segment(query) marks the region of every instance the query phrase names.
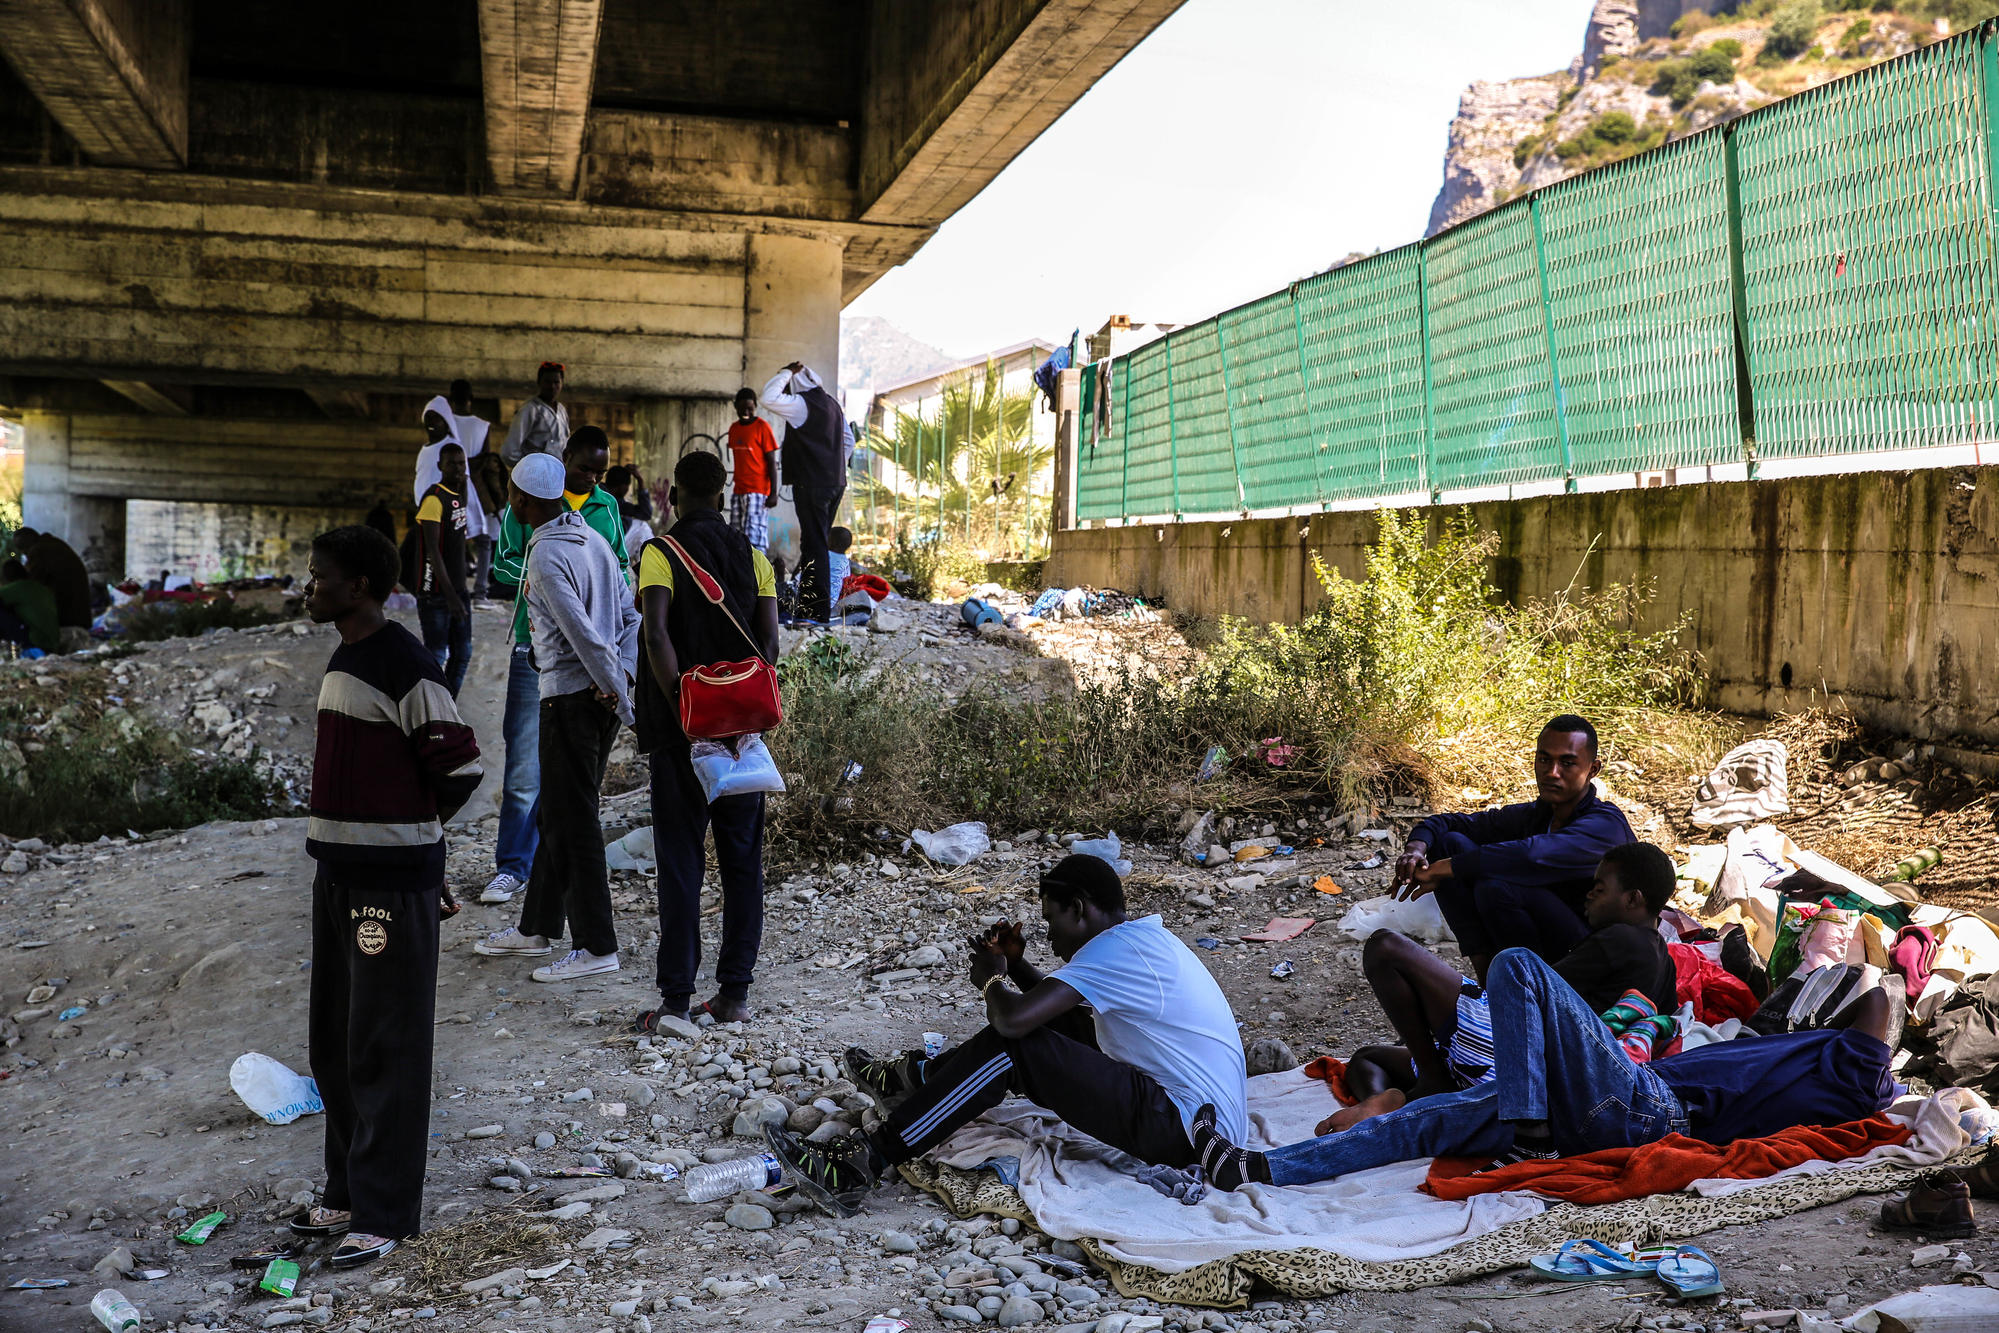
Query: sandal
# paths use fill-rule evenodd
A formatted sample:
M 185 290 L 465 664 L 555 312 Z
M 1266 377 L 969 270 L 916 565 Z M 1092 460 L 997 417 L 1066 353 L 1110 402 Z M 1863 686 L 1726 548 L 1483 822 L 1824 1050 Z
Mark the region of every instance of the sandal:
M 731 1006 L 732 1002 L 719 995 L 694 1007 L 693 1014 L 707 1013 L 717 1025 L 732 1022 L 748 1021 L 752 1016 L 746 1000 L 733 1001 L 733 1008 L 741 1011 L 726 1013 L 717 1006 Z
M 314 1239 L 345 1235 L 351 1228 L 351 1212 L 316 1206 L 305 1213 L 292 1219 L 288 1225 L 294 1235 Z
M 328 1259 L 328 1265 L 336 1270 L 360 1266 L 385 1256 L 397 1247 L 396 1239 L 351 1233 L 348 1238 Z
M 1680 1246 L 1658 1264 L 1655 1272 L 1660 1281 L 1677 1296 L 1683 1299 L 1715 1295 L 1725 1290 L 1717 1265 L 1707 1253 L 1695 1246 Z
M 1564 1242 L 1555 1254 L 1533 1256 L 1529 1264 L 1538 1275 L 1553 1281 L 1574 1282 L 1618 1281 L 1655 1275 L 1659 1258 L 1637 1258 L 1593 1239 L 1579 1238 Z

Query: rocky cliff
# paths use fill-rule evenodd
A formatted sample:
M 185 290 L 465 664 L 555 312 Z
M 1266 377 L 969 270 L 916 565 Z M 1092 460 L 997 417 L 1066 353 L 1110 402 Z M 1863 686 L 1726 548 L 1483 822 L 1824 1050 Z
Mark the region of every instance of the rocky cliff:
M 1586 25 L 1582 51 L 1565 71 L 1468 87 L 1449 130 L 1442 186 L 1432 208 L 1426 235 L 1463 221 L 1517 195 L 1728 120 L 1759 105 L 1905 52 L 1948 29 L 1919 13 L 1873 11 L 1819 12 L 1805 39 L 1770 40 L 1775 15 L 1749 19 L 1712 14 L 1723 0 L 1596 0 Z

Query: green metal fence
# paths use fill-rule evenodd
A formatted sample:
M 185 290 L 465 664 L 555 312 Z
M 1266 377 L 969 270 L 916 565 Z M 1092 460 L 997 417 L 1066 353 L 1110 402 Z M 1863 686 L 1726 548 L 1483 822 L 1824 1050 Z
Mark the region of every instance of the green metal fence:
M 1107 429 L 1098 432 L 1101 369 L 1085 368 L 1076 511 L 1086 521 L 1297 509 L 1508 484 L 1562 482 L 1679 467 L 1742 463 L 1753 476 L 1759 459 L 1896 451 L 1992 440 L 1999 414 L 1999 260 L 1994 246 L 1995 177 L 1999 177 L 1999 20 L 1620 163 L 1568 179 L 1421 242 L 1355 262 L 1171 334 L 1111 364 Z

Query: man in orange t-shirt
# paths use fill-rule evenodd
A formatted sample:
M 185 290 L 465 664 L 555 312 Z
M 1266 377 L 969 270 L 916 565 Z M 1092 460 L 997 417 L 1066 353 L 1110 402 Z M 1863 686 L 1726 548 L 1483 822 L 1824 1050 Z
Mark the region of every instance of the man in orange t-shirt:
M 731 523 L 759 551 L 767 551 L 768 540 L 767 508 L 778 501 L 776 470 L 768 460 L 780 447 L 768 423 L 756 416 L 757 399 L 753 390 L 745 386 L 734 399 L 738 420 L 729 427 L 727 439 L 733 462 L 733 492 L 731 502 Z

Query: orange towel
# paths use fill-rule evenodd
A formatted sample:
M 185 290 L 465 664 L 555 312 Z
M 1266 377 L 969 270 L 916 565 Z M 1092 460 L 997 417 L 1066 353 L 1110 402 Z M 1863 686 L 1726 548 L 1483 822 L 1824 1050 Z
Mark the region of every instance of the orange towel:
M 1352 1106 L 1359 1100 L 1349 1089 L 1346 1079 L 1346 1062 L 1330 1056 L 1314 1059 L 1303 1068 L 1306 1075 L 1324 1082 L 1343 1106 Z
M 1431 1166 L 1423 1190 L 1442 1199 L 1458 1201 L 1482 1193 L 1523 1190 L 1577 1204 L 1595 1205 L 1681 1190 L 1693 1181 L 1706 1178 L 1757 1179 L 1813 1159 L 1838 1160 L 1858 1156 L 1881 1146 L 1904 1144 L 1911 1130 L 1878 1115 L 1836 1126 L 1799 1126 L 1765 1137 L 1718 1146 L 1678 1134 L 1635 1148 L 1609 1149 L 1551 1161 L 1524 1162 L 1476 1175 L 1470 1174 L 1485 1163 L 1482 1159 L 1438 1158 Z

